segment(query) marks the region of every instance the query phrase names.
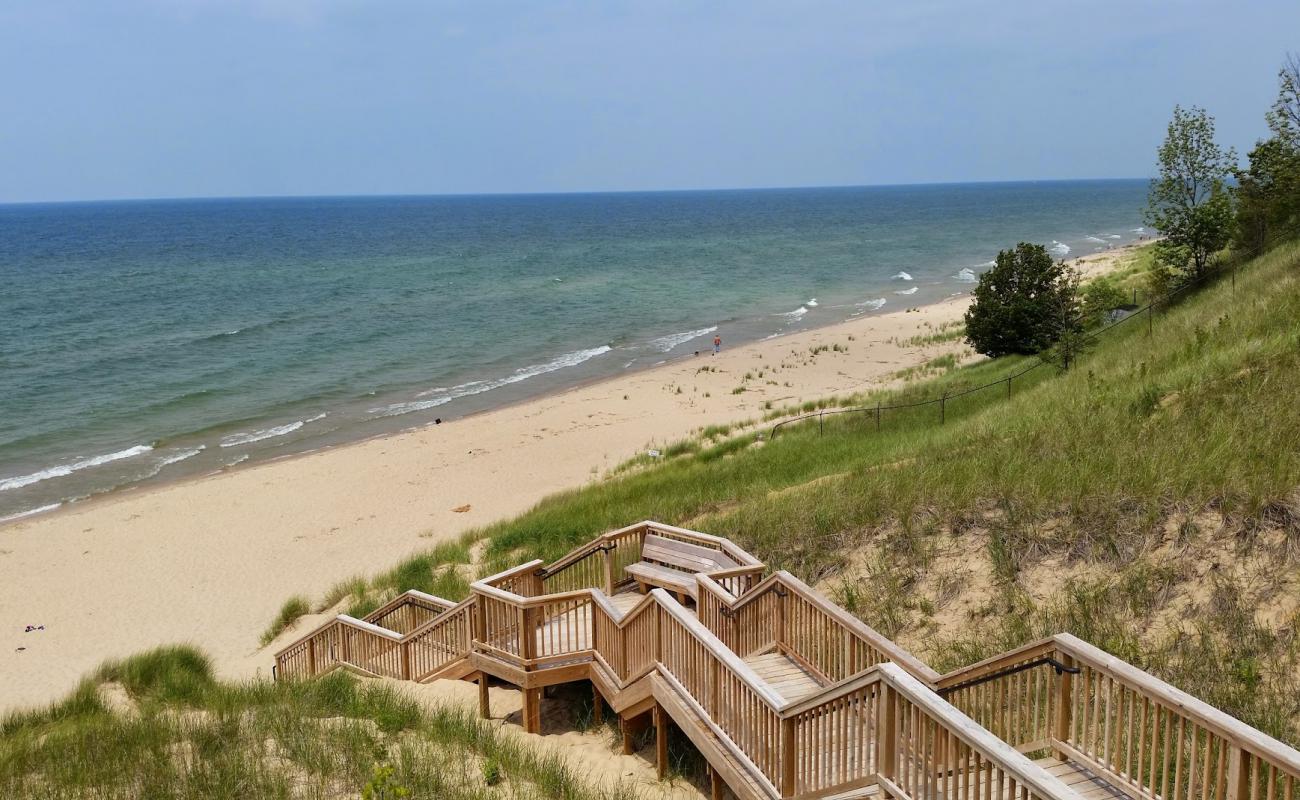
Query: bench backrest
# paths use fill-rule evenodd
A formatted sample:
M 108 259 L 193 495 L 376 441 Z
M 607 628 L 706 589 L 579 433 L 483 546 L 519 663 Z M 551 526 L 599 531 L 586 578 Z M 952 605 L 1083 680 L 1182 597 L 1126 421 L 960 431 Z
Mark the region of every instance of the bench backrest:
M 741 566 L 723 552 L 702 546 L 653 534 L 646 534 L 642 548 L 642 559 L 674 568 L 693 574 L 697 572 L 709 572 Z

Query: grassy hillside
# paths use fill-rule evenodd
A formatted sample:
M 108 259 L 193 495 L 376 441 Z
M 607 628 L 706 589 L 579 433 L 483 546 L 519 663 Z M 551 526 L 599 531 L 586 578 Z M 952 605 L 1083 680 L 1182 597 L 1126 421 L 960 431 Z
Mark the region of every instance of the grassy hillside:
M 359 681 L 340 671 L 311 682 L 230 684 L 215 681 L 205 657 L 188 648 L 164 648 L 105 665 L 65 701 L 41 712 L 13 715 L 0 722 L 0 796 L 56 798 L 357 798 L 435 797 L 450 800 L 565 798 L 569 800 L 628 800 L 635 795 L 623 788 L 592 789 L 555 755 L 539 755 L 465 711 L 428 709 L 386 686 Z
M 534 557 L 551 559 L 596 533 L 648 517 L 732 537 L 772 564 L 823 586 L 869 623 L 911 647 L 938 668 L 950 668 L 1049 632 L 1067 629 L 1163 676 L 1282 738 L 1300 743 L 1300 692 L 1296 692 L 1297 554 L 1300 525 L 1300 246 L 1291 244 L 1241 266 L 1234 285 L 1226 277 L 1146 319 L 1136 319 L 1104 335 L 1067 373 L 1048 366 L 1016 380 L 1008 400 L 1005 384 L 947 402 L 942 426 L 935 406 L 887 413 L 878 432 L 872 415 L 845 415 L 785 429 L 777 438 L 757 442 L 753 433 L 673 447 L 674 457 L 628 470 L 595 486 L 551 497 L 526 514 L 401 565 L 385 576 L 345 585 L 326 600 L 332 604 L 350 591 L 358 613 L 394 590 L 416 587 L 453 596 L 464 591 L 465 578 Z M 961 367 L 889 392 L 826 404 L 893 404 L 960 392 L 1022 370 L 1030 361 L 1007 358 Z M 1120 279 L 1129 286 L 1140 280 L 1137 265 Z M 474 539 L 482 553 L 467 566 Z

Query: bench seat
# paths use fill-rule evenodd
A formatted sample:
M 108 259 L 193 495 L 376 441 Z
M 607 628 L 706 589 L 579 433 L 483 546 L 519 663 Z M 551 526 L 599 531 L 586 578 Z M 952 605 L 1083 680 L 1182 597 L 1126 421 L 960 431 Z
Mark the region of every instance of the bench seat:
M 696 573 L 709 573 L 738 566 L 737 562 L 721 551 L 654 534 L 647 534 L 642 543 L 642 560 L 625 568 L 626 573 L 635 579 L 643 592 L 653 585 L 673 591 L 684 603 L 686 597 L 697 598 Z
M 648 586 L 658 586 L 669 590 L 679 595 L 688 595 L 696 598 L 696 582 L 693 574 L 689 574 L 681 571 L 644 562 L 639 562 L 630 565 L 625 568 L 626 573 L 632 576 L 644 588 Z

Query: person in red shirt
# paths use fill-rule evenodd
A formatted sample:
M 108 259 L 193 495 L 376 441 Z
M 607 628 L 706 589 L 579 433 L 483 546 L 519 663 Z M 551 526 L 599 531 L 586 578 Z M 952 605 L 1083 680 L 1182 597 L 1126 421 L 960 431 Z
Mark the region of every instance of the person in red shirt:
M 715 335 L 713 342 L 714 354 L 715 355 L 719 354 L 720 351 L 721 341 L 720 335 Z

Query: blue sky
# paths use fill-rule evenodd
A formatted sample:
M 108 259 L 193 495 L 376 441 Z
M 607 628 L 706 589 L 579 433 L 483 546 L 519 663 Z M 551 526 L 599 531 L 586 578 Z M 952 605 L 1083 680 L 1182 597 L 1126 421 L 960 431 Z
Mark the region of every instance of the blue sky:
M 0 201 L 197 196 L 513 192 L 829 185 L 1148 175 L 1173 104 L 1204 104 L 1218 119 L 1221 140 L 1244 152 L 1264 131 L 1263 114 L 1275 94 L 1275 73 L 1287 48 L 1300 49 L 1300 2 L 1056 2 L 1052 0 L 969 2 L 851 0 L 816 2 L 552 2 L 321 0 L 0 0 Z

